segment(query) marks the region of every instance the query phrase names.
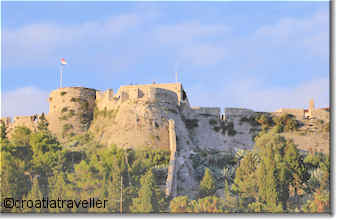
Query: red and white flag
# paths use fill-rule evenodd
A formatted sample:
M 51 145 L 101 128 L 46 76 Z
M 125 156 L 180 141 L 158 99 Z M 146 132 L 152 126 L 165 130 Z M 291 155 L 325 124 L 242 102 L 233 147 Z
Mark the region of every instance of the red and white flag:
M 68 64 L 67 63 L 63 57 L 61 60 L 61 64 L 64 65 Z

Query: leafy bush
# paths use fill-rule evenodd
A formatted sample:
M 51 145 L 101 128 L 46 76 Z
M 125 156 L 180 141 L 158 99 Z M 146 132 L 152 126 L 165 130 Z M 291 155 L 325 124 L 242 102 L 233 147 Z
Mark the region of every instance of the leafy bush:
M 72 109 L 70 109 L 68 115 L 68 117 L 71 117 L 75 115 L 75 111 Z
M 213 126 L 217 124 L 217 121 L 214 119 L 210 119 L 209 122 L 209 124 Z
M 68 107 L 64 107 L 61 109 L 61 113 L 67 112 L 68 111 Z
M 184 120 L 186 128 L 191 129 L 196 128 L 194 127 L 198 127 L 198 119 L 186 119 Z
M 240 122 L 244 122 L 248 123 L 253 127 L 257 126 L 260 124 L 255 120 L 257 119 L 253 116 L 249 116 L 251 117 L 242 117 L 240 120 Z
M 69 130 L 73 128 L 73 125 L 71 124 L 64 124 L 63 127 L 63 134 L 67 133 Z
M 328 122 L 324 124 L 322 128 L 322 131 L 325 132 L 330 132 L 330 122 Z
M 63 96 L 68 92 L 63 91 L 59 94 L 62 96 Z
M 14 145 L 19 146 L 28 146 L 29 144 L 30 137 L 31 133 L 31 130 L 29 128 L 22 126 L 18 126 L 20 127 L 16 127 L 12 135 L 11 136 L 11 140 Z
M 214 126 L 213 129 L 217 132 L 219 132 L 221 130 L 223 135 L 226 135 L 226 132 L 229 136 L 233 136 L 237 133 L 236 132 L 234 128 L 234 125 L 232 121 L 221 121 L 220 124 L 220 126 Z
M 80 100 L 80 98 L 78 98 L 72 97 L 70 101 L 73 102 L 79 102 Z
M 284 113 L 286 114 L 282 114 L 279 118 L 278 116 L 274 116 L 272 119 L 277 127 L 279 128 L 277 130 L 279 133 L 283 132 L 296 131 L 299 126 L 299 124 L 296 119 L 292 115 L 288 114 Z

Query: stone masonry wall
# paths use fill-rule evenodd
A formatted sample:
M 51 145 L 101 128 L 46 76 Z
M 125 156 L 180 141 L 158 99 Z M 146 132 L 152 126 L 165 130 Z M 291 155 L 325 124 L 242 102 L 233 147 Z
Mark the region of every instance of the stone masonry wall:
M 224 108 L 224 112 L 223 119 L 231 119 L 239 117 L 248 117 L 255 114 L 255 112 L 253 110 L 241 108 Z
M 315 109 L 313 110 L 312 111 L 312 116 L 319 119 L 326 121 L 326 122 L 329 121 L 330 116 L 330 112 L 327 111 L 322 109 Z
M 208 115 L 218 117 L 220 117 L 220 110 L 221 112 L 220 108 L 216 107 L 191 107 L 191 108 L 193 111 L 193 113 L 201 115 Z
M 123 103 L 128 102 L 161 103 L 165 103 L 174 105 L 178 105 L 178 100 L 177 93 L 173 91 L 155 87 L 149 86 L 148 87 L 144 86 L 140 88 L 133 86 L 121 86 L 117 93 L 112 97 L 112 92 L 108 90 L 103 93 L 101 92 L 98 93 L 98 97 L 96 99 L 96 106 L 98 110 L 113 110 Z
M 180 102 L 182 98 L 182 87 L 181 83 L 167 83 L 165 84 L 152 84 L 140 85 L 136 85 L 122 86 L 119 88 L 123 90 L 127 90 L 131 91 L 133 89 L 137 89 L 137 88 L 141 90 L 147 88 L 158 88 L 168 90 L 176 93 L 178 98 L 178 102 Z
M 176 183 L 175 185 L 176 174 L 175 168 L 176 170 L 176 140 L 175 125 L 174 120 L 169 119 L 169 134 L 170 154 L 170 160 L 168 170 L 168 174 L 166 184 L 166 195 L 174 197 L 176 193 L 176 188 L 175 190 Z
M 274 113 L 278 113 L 281 114 L 285 113 L 293 115 L 298 119 L 303 119 L 304 117 L 304 109 L 300 109 L 288 108 L 282 108 L 278 110 Z

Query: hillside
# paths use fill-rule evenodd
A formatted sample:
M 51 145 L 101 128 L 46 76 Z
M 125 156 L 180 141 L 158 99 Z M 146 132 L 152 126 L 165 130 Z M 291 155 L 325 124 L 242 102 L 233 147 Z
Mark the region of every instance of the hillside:
M 182 195 L 186 195 L 192 199 L 197 199 L 200 191 L 200 183 L 207 168 L 216 178 L 218 196 L 223 196 L 224 184 L 224 179 L 233 179 L 240 160 L 245 153 L 253 149 L 256 137 L 269 132 L 273 132 L 295 142 L 297 148 L 305 151 L 329 153 L 329 112 L 319 110 L 309 119 L 305 119 L 300 115 L 294 115 L 283 112 L 268 113 L 236 108 L 225 108 L 222 115 L 220 108 L 212 107 L 194 107 L 190 105 L 187 94 L 180 83 L 158 84 L 123 86 L 115 93 L 111 90 L 103 91 L 80 87 L 70 87 L 58 89 L 51 93 L 49 99 L 49 114 L 15 117 L 13 121 L 8 118 L 3 118 L 2 122 L 6 127 L 7 135 L 10 141 L 15 133 L 16 128 L 23 126 L 28 128 L 32 131 L 38 131 L 42 121 L 46 122 L 49 130 L 65 148 L 71 151 L 72 166 L 81 162 L 87 153 L 98 151 L 94 148 L 112 149 L 116 147 L 124 150 L 147 151 L 157 150 L 169 153 L 169 163 L 160 167 L 155 168 L 157 177 L 161 179 L 161 187 L 168 197 L 172 198 Z

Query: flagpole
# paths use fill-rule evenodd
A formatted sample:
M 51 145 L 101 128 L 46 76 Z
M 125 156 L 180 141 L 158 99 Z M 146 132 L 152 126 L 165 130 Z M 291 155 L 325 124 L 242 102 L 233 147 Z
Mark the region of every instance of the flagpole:
M 63 70 L 63 66 L 61 63 L 60 70 L 60 88 L 62 88 L 62 78 Z

